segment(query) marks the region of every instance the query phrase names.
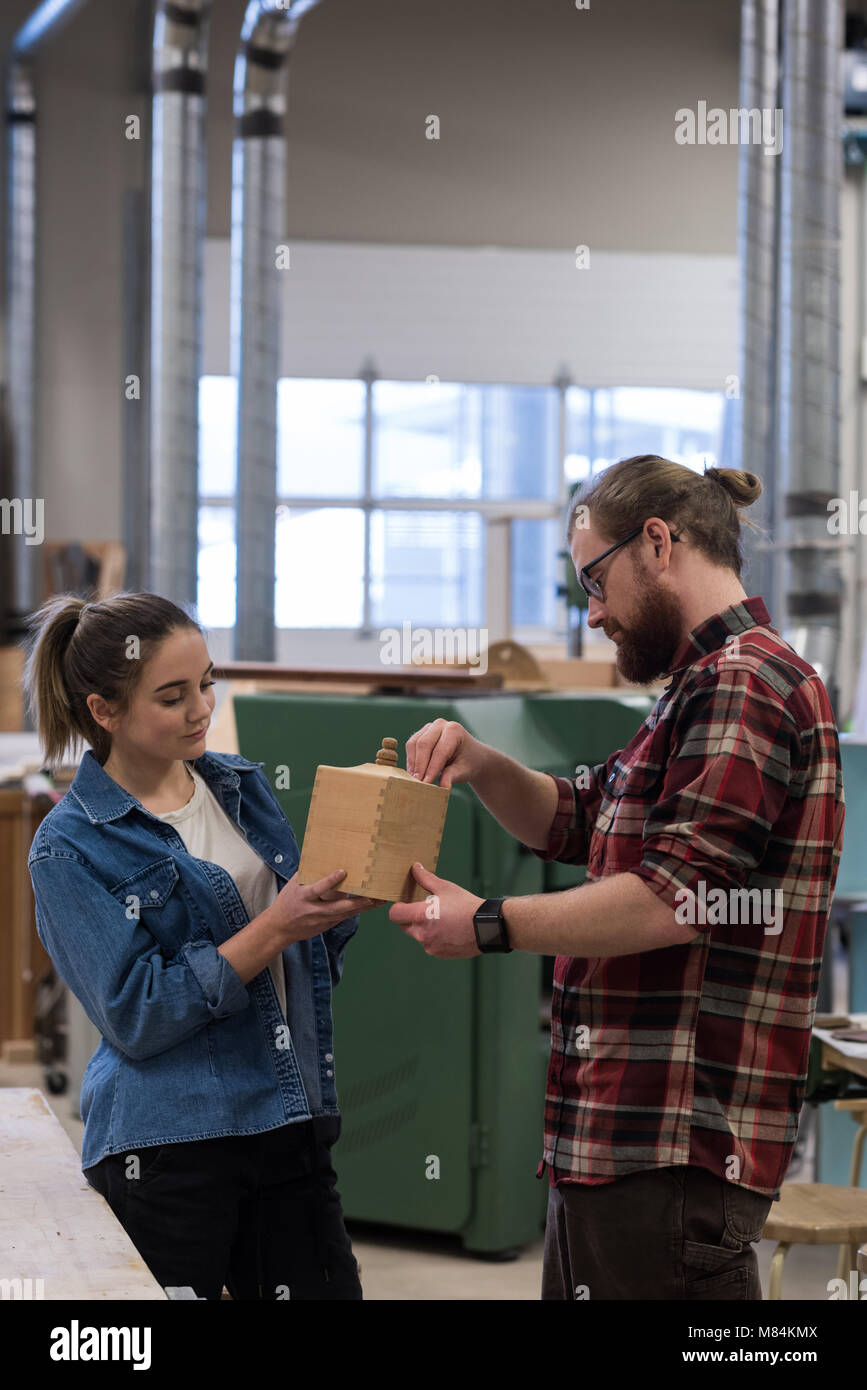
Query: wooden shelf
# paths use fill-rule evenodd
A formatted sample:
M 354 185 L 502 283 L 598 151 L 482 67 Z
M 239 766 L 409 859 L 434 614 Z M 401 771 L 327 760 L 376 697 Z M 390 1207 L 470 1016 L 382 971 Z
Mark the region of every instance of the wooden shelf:
M 267 662 L 228 661 L 215 666 L 213 674 L 216 679 L 255 681 L 265 688 L 272 684 L 284 688 L 288 684 L 303 688 L 311 684 L 343 686 L 364 686 L 376 689 L 389 688 L 407 691 L 432 689 L 465 692 L 476 690 L 497 690 L 503 688 L 502 676 L 493 674 L 478 675 L 445 667 L 339 668 L 284 666 Z

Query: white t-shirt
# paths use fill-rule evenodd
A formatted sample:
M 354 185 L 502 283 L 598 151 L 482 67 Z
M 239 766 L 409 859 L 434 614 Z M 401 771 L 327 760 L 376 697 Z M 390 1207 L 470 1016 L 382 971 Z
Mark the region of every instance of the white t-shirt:
M 194 791 L 189 803 L 176 810 L 158 814 L 158 818 L 173 825 L 191 854 L 218 865 L 228 872 L 234 881 L 251 920 L 267 908 L 277 896 L 280 886 L 274 871 L 252 850 L 240 829 L 226 813 L 202 777 L 189 763 L 184 762 L 194 780 Z M 268 965 L 274 982 L 282 1014 L 285 1020 L 287 1007 L 283 956 L 278 954 Z

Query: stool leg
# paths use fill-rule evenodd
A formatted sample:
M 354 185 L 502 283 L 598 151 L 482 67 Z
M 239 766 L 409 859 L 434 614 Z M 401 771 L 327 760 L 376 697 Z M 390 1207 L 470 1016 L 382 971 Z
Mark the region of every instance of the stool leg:
M 769 1300 L 781 1300 L 781 1293 L 783 1266 L 786 1255 L 790 1248 L 790 1242 L 779 1242 L 771 1261 L 769 1287 Z
M 850 1178 L 850 1186 L 859 1187 L 865 1136 L 867 1136 L 867 1123 L 863 1123 L 858 1130 L 854 1142 Z
M 862 1123 L 859 1128 L 854 1142 L 850 1176 L 850 1186 L 854 1188 L 860 1187 L 860 1181 L 865 1139 L 867 1135 L 867 1123 Z M 848 1289 L 851 1270 L 857 1270 L 857 1244 L 840 1245 L 838 1264 L 838 1277 L 844 1280 Z
M 845 1281 L 848 1290 L 849 1285 L 850 1271 L 857 1268 L 857 1244 L 840 1244 L 837 1273 L 837 1277 Z

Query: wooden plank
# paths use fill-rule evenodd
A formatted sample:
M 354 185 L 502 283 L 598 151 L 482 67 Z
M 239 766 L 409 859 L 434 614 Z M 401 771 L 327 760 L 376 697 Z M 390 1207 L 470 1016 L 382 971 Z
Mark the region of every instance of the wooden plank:
M 30 1297 L 51 1300 L 163 1300 L 167 1298 L 103 1197 L 89 1186 L 80 1168 L 79 1155 L 38 1088 L 0 1087 L 0 1278 L 32 1280 Z
M 476 690 L 498 690 L 503 688 L 502 675 L 490 673 L 483 675 L 444 666 L 393 667 L 381 666 L 375 668 L 355 669 L 282 666 L 271 662 L 227 661 L 214 666 L 214 679 L 253 680 L 262 683 L 263 690 L 269 688 L 269 682 L 290 681 L 301 684 L 334 682 L 346 686 L 365 685 L 373 688 L 428 689 L 472 692 Z

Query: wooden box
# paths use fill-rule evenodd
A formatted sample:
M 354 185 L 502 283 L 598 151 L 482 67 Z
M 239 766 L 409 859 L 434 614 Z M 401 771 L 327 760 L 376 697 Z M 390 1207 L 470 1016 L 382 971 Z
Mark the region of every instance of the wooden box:
M 347 768 L 320 765 L 317 769 L 299 866 L 299 883 L 310 884 L 341 868 L 347 873 L 334 890 L 389 901 L 423 901 L 429 894 L 412 876 L 411 867 L 416 860 L 435 872 L 450 789 L 418 781 L 397 766 L 397 740 L 385 737 L 374 762 Z

